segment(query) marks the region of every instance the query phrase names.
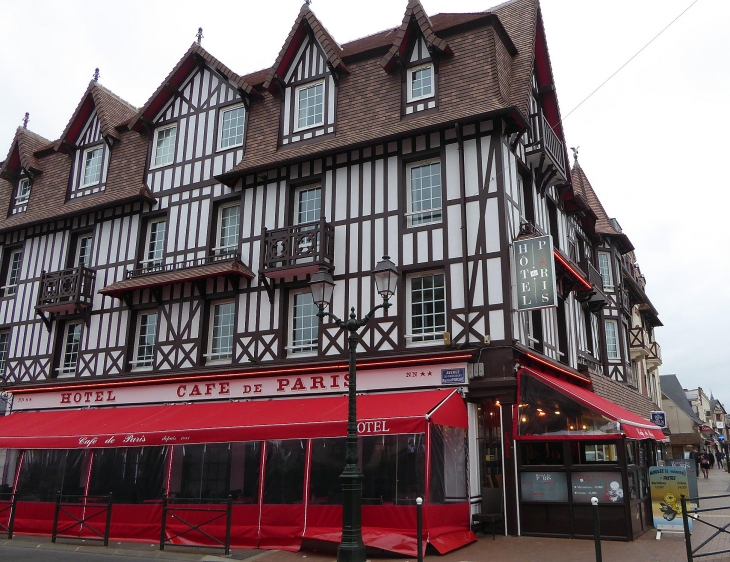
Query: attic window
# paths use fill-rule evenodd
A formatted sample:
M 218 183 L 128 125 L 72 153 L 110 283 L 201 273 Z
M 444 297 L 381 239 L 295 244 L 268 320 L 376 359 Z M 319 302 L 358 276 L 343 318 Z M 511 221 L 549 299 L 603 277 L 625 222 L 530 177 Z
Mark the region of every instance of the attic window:
M 23 178 L 19 181 L 15 199 L 15 205 L 24 205 L 28 203 L 31 187 L 30 178 Z
M 96 147 L 85 150 L 83 158 L 83 178 L 81 187 L 85 187 L 99 183 L 101 176 L 101 168 L 103 152 L 103 147 Z
M 295 99 L 296 106 L 295 113 L 297 120 L 295 132 L 324 124 L 324 79 L 318 82 L 301 86 L 296 90 Z
M 176 136 L 176 124 L 155 130 L 154 143 L 154 148 L 153 167 L 157 167 L 171 164 L 174 160 Z
M 410 102 L 433 97 L 434 93 L 433 81 L 434 73 L 434 68 L 432 63 L 419 66 L 408 70 L 408 102 Z

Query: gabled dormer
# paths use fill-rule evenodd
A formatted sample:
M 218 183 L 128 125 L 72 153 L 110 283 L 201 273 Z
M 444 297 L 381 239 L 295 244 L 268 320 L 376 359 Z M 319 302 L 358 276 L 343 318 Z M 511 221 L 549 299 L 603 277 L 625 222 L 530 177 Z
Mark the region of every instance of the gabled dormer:
M 36 153 L 51 142 L 24 128 L 19 126 L 7 157 L 0 167 L 0 178 L 8 181 L 11 186 L 10 203 L 8 211 L 8 216 L 24 212 L 27 208 L 34 179 L 41 171 L 40 165 L 35 155 Z
M 121 139 L 117 128 L 136 114 L 136 108 L 116 96 L 93 79 L 89 85 L 64 132 L 56 144 L 56 150 L 67 154 L 73 158 L 71 169 L 67 198 L 71 199 L 104 191 L 106 185 L 107 173 L 114 144 Z
M 386 71 L 400 71 L 402 76 L 402 89 L 401 102 L 403 115 L 410 115 L 426 110 L 434 110 L 438 105 L 438 56 L 443 55 L 451 55 L 452 51 L 447 42 L 434 34 L 431 23 L 419 0 L 410 0 L 401 25 L 397 32 L 392 45 L 381 64 Z
M 281 96 L 282 102 L 280 125 L 280 144 L 284 145 L 326 136 L 335 133 L 337 88 L 340 76 L 349 72 L 340 57 L 342 49 L 332 38 L 316 17 L 307 4 L 304 4 L 264 84 L 272 94 Z
M 248 114 L 252 100 L 260 98 L 261 94 L 205 50 L 197 42 L 193 44 L 130 123 L 129 128 L 149 136 L 149 145 L 147 185 L 155 192 L 210 180 L 213 175 L 228 171 L 243 158 Z

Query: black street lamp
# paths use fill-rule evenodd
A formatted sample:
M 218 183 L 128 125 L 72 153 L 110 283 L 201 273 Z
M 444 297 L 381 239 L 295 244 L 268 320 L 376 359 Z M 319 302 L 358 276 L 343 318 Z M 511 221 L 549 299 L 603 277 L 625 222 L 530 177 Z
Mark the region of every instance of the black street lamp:
M 359 467 L 356 404 L 356 352 L 358 341 L 358 330 L 370 320 L 378 309 L 391 307 L 389 299 L 394 295 L 398 279 L 398 270 L 386 255 L 383 259 L 375 266 L 374 275 L 377 289 L 384 302 L 376 306 L 361 319 L 357 319 L 353 306 L 348 320 L 343 321 L 325 309 L 331 302 L 335 284 L 331 275 L 323 268 L 311 277 L 310 286 L 314 303 L 319 309 L 317 315 L 321 320 L 326 316 L 331 318 L 341 328 L 348 330 L 349 356 L 349 379 L 346 465 L 341 476 L 343 494 L 343 510 L 342 539 L 337 552 L 337 562 L 366 562 L 366 551 L 362 538 L 361 522 L 362 476 Z

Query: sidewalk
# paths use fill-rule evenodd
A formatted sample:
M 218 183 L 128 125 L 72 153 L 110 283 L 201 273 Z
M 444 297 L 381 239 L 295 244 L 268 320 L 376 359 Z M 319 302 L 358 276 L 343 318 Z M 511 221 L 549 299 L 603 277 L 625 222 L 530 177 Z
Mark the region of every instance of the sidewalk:
M 77 542 L 50 543 L 50 538 L 24 537 L 19 536 L 10 541 L 0 540 L 0 559 L 5 559 L 4 552 L 6 548 L 24 548 L 41 550 L 48 554 L 47 560 L 53 560 L 53 552 L 97 553 L 121 558 L 211 561 L 254 559 L 263 558 L 262 562 L 334 562 L 334 552 L 323 553 L 304 551 L 297 553 L 279 551 L 235 550 L 230 557 L 224 557 L 220 551 L 204 551 L 169 547 L 161 553 L 156 545 L 115 543 L 106 548 L 96 545 L 81 545 Z M 555 539 L 534 537 L 511 537 L 497 536 L 496 540 L 478 534 L 478 542 L 444 556 L 428 553 L 427 559 L 433 562 L 510 562 L 534 560 L 541 562 L 593 562 L 595 558 L 594 543 L 590 540 Z M 656 539 L 656 532 L 652 530 L 634 542 L 603 541 L 602 546 L 603 562 L 687 562 L 684 535 L 663 533 L 660 541 Z M 699 478 L 699 496 L 730 494 L 730 474 L 716 468 L 710 471 L 710 479 Z M 702 514 L 702 518 L 718 526 L 730 525 L 730 508 Z M 695 548 L 715 531 L 711 528 L 696 521 L 691 539 Z M 704 551 L 712 551 L 730 549 L 730 535 L 725 534 L 712 541 Z M 730 498 L 719 500 L 709 500 L 701 504 L 703 508 L 730 504 Z M 729 554 L 699 558 L 704 561 L 730 560 Z M 376 558 L 375 560 L 386 562 L 389 558 Z M 405 562 L 406 558 L 394 558 L 399 562 Z

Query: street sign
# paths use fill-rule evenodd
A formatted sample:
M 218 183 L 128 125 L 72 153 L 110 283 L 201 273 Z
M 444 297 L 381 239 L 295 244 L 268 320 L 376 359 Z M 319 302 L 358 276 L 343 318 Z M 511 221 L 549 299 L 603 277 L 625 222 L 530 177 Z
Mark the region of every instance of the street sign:
M 555 272 L 552 235 L 543 236 L 518 240 L 514 242 L 513 247 L 517 289 L 517 310 L 521 311 L 553 307 L 557 306 L 556 278 Z

